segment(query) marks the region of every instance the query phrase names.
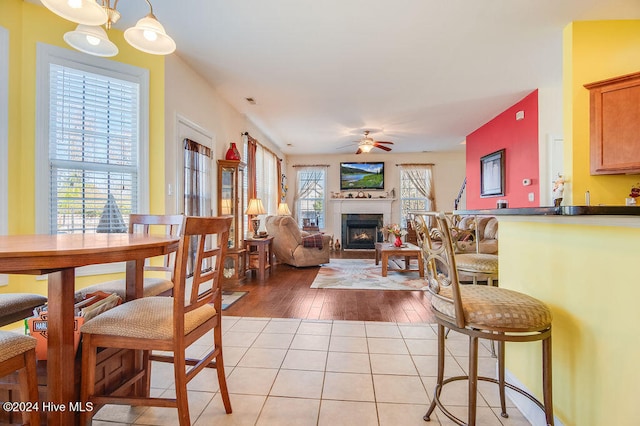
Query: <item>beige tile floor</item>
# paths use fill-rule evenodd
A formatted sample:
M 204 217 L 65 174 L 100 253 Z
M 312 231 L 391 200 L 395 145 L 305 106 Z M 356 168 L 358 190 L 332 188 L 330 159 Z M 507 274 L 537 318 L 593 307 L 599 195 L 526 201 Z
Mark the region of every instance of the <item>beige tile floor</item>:
M 374 426 L 447 425 L 454 424 L 437 411 L 429 424 L 423 421 L 435 385 L 437 344 L 435 326 L 357 321 L 322 321 L 237 317 L 223 316 L 223 339 L 225 366 L 233 411 L 231 415 L 225 415 L 214 370 L 204 370 L 188 385 L 191 420 L 194 425 L 251 425 L 266 426 L 345 425 Z M 176 425 L 177 421 L 176 409 L 115 406 L 103 407 L 94 417 L 93 425 Z M 478 404 L 478 425 L 530 425 L 520 412 L 508 401 L 509 419 L 500 418 L 496 385 L 480 381 Z M 447 342 L 446 375 L 456 375 L 466 371 L 467 338 L 451 332 Z M 455 382 L 444 388 L 442 400 L 459 417 L 466 418 L 466 382 Z M 154 363 L 152 375 L 152 394 L 157 395 L 170 395 L 174 392 L 172 365 Z M 480 347 L 479 374 L 494 377 L 495 361 L 484 341 Z M 211 336 L 196 343 L 189 349 L 195 353 L 207 351 Z

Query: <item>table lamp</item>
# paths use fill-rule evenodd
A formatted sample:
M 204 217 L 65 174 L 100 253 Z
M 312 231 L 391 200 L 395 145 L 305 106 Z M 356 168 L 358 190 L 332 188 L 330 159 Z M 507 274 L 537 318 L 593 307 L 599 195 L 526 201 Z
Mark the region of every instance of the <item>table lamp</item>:
M 278 215 L 285 216 L 291 216 L 291 212 L 289 208 L 287 203 L 283 202 L 281 202 L 278 207 Z
M 261 199 L 250 199 L 247 209 L 244 213 L 250 216 L 254 216 L 251 219 L 252 226 L 254 233 L 254 238 L 258 238 L 258 230 L 260 227 L 260 220 L 258 215 L 265 214 L 266 212 L 262 203 Z

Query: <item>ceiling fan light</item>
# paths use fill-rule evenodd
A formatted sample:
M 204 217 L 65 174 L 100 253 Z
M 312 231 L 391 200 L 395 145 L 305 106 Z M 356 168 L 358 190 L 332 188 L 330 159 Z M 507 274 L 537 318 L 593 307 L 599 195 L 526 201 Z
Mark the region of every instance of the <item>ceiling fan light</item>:
M 373 146 L 374 145 L 368 144 L 363 144 L 359 146 L 359 149 L 364 153 L 368 153 L 372 150 Z
M 136 26 L 125 30 L 124 35 L 125 40 L 132 46 L 137 49 L 147 53 L 159 55 L 167 55 L 173 53 L 176 48 L 175 42 L 171 37 L 167 35 L 165 29 L 153 15 L 149 14 L 137 22 Z
M 110 57 L 115 56 L 118 52 L 117 46 L 109 40 L 106 32 L 101 26 L 91 26 L 79 24 L 74 31 L 66 32 L 63 38 L 70 46 L 82 52 L 96 56 L 105 57 Z
M 107 21 L 107 14 L 103 7 L 98 4 L 95 0 L 41 0 L 42 4 L 55 14 L 63 18 L 79 24 L 90 25 L 104 25 Z

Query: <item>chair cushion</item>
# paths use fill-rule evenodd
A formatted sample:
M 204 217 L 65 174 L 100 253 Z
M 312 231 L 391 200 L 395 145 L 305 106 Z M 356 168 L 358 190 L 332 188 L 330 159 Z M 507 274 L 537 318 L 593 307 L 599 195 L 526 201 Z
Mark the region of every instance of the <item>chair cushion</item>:
M 82 333 L 109 335 L 147 339 L 160 339 L 169 340 L 173 339 L 173 297 L 145 297 L 125 303 L 107 311 L 86 322 L 81 328 Z M 188 313 L 185 317 L 185 335 L 192 331 L 205 321 L 216 315 L 216 310 L 212 305 L 208 304 Z
M 487 329 L 509 332 L 520 332 L 543 329 L 551 324 L 552 316 L 548 307 L 542 302 L 530 296 L 510 290 L 501 288 L 484 286 L 469 286 L 465 285 L 460 287 L 463 310 L 467 325 L 474 328 Z M 439 293 L 433 297 L 431 301 L 433 309 L 450 318 L 455 318 L 455 312 L 452 297 L 451 287 L 442 287 Z
M 47 303 L 47 298 L 41 295 L 25 293 L 8 293 L 4 294 L 0 294 L 0 317 L 9 316 L 15 313 L 17 313 L 26 309 L 32 309 Z
M 77 291 L 75 295 L 75 300 L 78 301 L 83 300 L 86 294 L 98 291 L 102 291 L 106 293 L 114 293 L 118 295 L 124 300 L 126 299 L 126 283 L 124 279 L 119 279 L 100 283 L 83 288 Z M 146 297 L 157 296 L 173 288 L 174 284 L 171 280 L 165 278 L 151 277 L 145 277 L 143 287 L 143 296 Z
M 486 273 L 489 274 L 498 274 L 498 255 L 479 253 L 463 253 L 463 254 L 455 254 L 456 268 L 461 271 Z
M 0 362 L 3 362 L 13 357 L 21 354 L 36 347 L 36 339 L 32 337 L 12 332 L 0 330 Z

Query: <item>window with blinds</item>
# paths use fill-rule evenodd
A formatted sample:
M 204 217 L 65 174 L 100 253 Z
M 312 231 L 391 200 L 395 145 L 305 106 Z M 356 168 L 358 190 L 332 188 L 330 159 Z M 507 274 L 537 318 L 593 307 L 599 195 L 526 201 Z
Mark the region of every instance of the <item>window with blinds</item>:
M 297 173 L 297 188 L 298 192 L 296 197 L 297 201 L 296 212 L 297 220 L 300 227 L 309 226 L 316 226 L 322 229 L 325 227 L 326 206 L 325 202 L 326 196 L 326 172 L 324 168 L 316 168 L 310 167 L 299 169 Z
M 127 232 L 128 214 L 137 211 L 139 120 L 139 83 L 133 82 L 52 63 L 49 70 L 49 115 L 50 233 L 92 233 L 97 232 L 116 233 Z

